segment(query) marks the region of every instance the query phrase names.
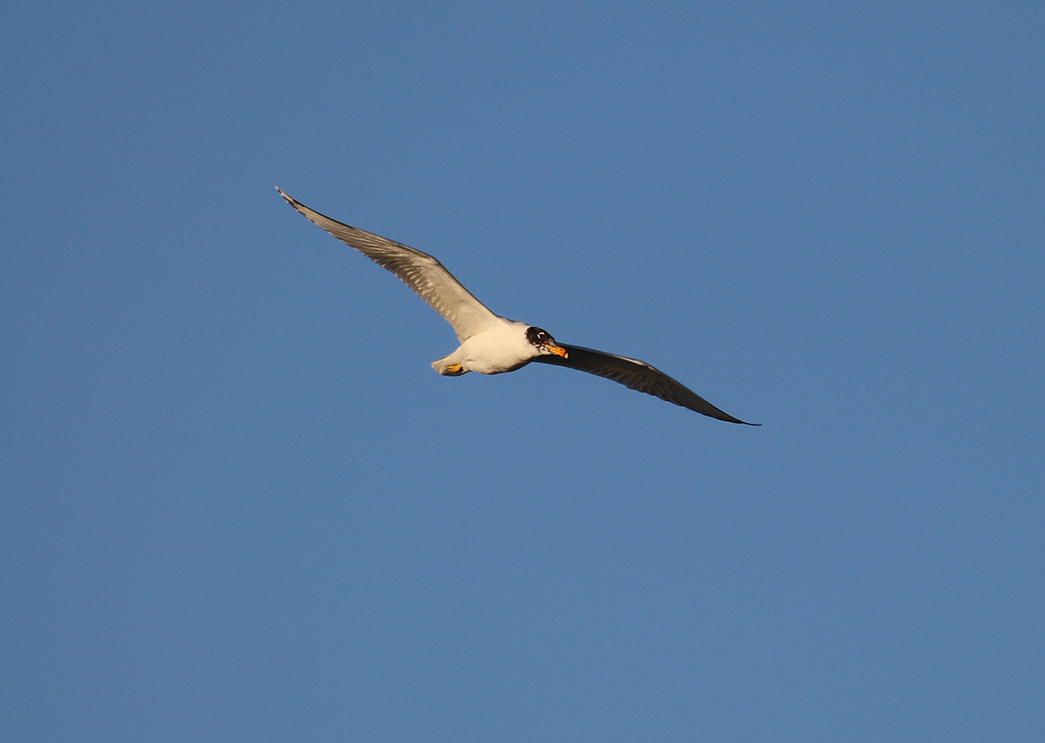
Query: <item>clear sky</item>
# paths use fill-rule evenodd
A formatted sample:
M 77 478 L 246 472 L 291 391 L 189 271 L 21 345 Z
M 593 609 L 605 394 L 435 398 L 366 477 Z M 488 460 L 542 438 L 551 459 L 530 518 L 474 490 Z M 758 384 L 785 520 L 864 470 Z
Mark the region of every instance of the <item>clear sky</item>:
M 1040 3 L 880 3 L 52 2 L 12 3 L 0 29 L 0 726 L 9 741 L 1045 741 L 1045 7 Z M 277 196 L 275 185 L 319 211 L 434 254 L 493 311 L 547 328 L 559 340 L 648 360 L 754 428 L 723 424 L 586 374 L 536 364 L 508 376 L 440 378 L 428 364 L 457 347 L 450 327 L 391 276 L 307 222 Z

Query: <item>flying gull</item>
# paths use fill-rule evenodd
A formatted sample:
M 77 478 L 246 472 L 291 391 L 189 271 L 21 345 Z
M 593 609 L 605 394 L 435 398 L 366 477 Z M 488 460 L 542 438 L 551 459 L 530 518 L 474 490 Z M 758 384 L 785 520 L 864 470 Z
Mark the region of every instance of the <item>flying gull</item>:
M 394 274 L 453 326 L 460 345 L 453 353 L 431 364 L 441 375 L 456 376 L 469 372 L 495 374 L 514 371 L 533 361 L 576 369 L 615 381 L 625 386 L 722 421 L 750 425 L 720 410 L 677 381 L 645 362 L 578 346 L 559 344 L 546 330 L 496 315 L 480 302 L 434 257 L 408 246 L 336 221 L 301 204 L 277 187 L 280 194 L 291 206 L 318 226 Z

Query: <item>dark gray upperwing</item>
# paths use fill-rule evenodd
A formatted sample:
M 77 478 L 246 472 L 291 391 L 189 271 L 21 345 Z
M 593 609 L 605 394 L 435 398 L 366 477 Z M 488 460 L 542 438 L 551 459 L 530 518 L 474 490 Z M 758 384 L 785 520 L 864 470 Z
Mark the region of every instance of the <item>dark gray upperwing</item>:
M 582 347 L 560 344 L 568 351 L 568 357 L 564 359 L 555 355 L 540 355 L 532 361 L 576 369 L 615 381 L 633 390 L 639 391 L 716 419 L 733 423 L 748 425 L 757 425 L 740 420 L 717 408 L 677 381 L 645 362 Z

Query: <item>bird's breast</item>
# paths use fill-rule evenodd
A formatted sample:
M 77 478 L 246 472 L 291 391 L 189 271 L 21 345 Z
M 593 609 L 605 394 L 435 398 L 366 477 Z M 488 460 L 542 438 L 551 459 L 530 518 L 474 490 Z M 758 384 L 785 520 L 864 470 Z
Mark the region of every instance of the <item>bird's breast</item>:
M 468 370 L 485 374 L 495 374 L 513 371 L 528 363 L 534 357 L 535 348 L 525 338 L 525 324 L 505 321 L 505 324 L 476 335 L 466 340 L 455 355 Z

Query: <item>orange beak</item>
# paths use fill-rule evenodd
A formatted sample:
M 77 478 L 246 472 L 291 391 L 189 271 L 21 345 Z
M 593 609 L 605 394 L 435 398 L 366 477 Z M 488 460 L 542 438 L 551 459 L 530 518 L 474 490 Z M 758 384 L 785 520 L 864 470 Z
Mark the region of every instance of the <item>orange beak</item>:
M 562 347 L 553 345 L 547 345 L 546 348 L 553 353 L 565 359 L 568 357 L 568 353 L 566 349 Z

